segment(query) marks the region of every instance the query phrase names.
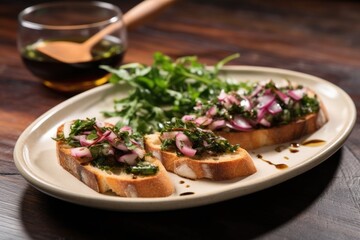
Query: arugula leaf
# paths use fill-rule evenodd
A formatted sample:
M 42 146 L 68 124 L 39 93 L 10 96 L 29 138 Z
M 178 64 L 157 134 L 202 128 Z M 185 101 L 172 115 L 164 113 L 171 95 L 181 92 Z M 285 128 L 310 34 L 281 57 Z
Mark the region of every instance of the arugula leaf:
M 93 126 L 95 125 L 95 118 L 88 118 L 85 120 L 77 119 L 71 126 L 70 138 L 71 137 L 78 135 L 81 132 L 89 130 L 93 130 Z
M 149 66 L 137 63 L 132 63 L 123 65 L 116 69 L 106 66 L 101 67 L 111 73 L 110 82 L 114 84 L 128 84 L 133 87 L 128 96 L 124 98 L 114 100 L 114 111 L 103 112 L 105 117 L 112 117 L 117 116 L 122 119 L 115 125 L 118 127 L 129 125 L 136 131 L 143 134 L 161 130 L 163 122 L 167 121 L 174 117 L 181 117 L 185 114 L 192 112 L 196 102 L 205 100 L 215 96 L 223 89 L 227 91 L 238 89 L 238 85 L 224 81 L 218 77 L 219 69 L 228 62 L 239 56 L 237 53 L 222 60 L 211 70 L 203 64 L 199 62 L 196 56 L 186 56 L 173 60 L 168 56 L 158 52 L 153 55 L 154 60 L 153 64 Z

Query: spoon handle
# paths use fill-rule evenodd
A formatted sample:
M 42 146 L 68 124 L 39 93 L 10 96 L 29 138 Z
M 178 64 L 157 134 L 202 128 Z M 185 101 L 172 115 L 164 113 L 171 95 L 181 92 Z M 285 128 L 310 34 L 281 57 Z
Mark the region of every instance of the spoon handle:
M 94 45 L 106 36 L 124 25 L 128 28 L 134 27 L 144 21 L 149 17 L 160 11 L 164 8 L 176 1 L 177 0 L 145 0 L 140 3 L 125 13 L 123 17 L 123 21 L 116 22 L 109 25 L 91 37 L 82 44 L 86 45 L 87 47 L 91 47 Z
M 123 18 L 124 24 L 129 28 L 133 27 L 148 19 L 150 17 L 161 11 L 163 9 L 176 1 L 177 0 L 144 0 L 144 1 L 140 3 L 136 6 L 124 14 Z

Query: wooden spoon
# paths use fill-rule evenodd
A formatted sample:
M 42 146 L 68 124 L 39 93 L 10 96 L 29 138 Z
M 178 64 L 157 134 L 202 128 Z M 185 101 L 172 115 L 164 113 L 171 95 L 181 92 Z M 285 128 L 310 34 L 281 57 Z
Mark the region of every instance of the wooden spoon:
M 128 11 L 123 17 L 123 21 L 111 24 L 94 35 L 82 43 L 79 43 L 67 41 L 58 41 L 42 43 L 37 46 L 38 51 L 47 55 L 55 59 L 65 63 L 74 63 L 91 61 L 92 59 L 91 50 L 93 46 L 107 35 L 124 25 L 129 28 L 140 23 L 142 21 L 174 2 L 176 0 L 145 0 Z

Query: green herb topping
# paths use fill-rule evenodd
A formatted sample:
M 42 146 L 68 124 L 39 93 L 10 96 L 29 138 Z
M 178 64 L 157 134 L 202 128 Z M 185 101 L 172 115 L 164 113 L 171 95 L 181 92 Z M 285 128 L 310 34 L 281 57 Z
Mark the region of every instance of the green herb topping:
M 292 86 L 289 82 L 284 86 L 277 86 L 272 80 L 264 83 L 254 83 L 251 88 L 242 89 L 240 88 L 236 91 L 232 91 L 228 92 L 222 91 L 218 96 L 207 101 L 199 101 L 195 107 L 193 113 L 188 115 L 183 116 L 182 120 L 186 122 L 190 121 L 195 123 L 198 127 L 207 128 L 212 130 L 233 131 L 249 131 L 253 129 L 272 127 L 287 124 L 297 120 L 309 114 L 318 112 L 320 108 L 319 102 L 316 95 L 311 96 L 308 90 L 301 86 Z
M 65 129 L 67 124 L 64 124 L 64 129 L 54 140 L 66 143 L 70 148 L 72 156 L 82 159 L 83 163 L 89 162 L 94 166 L 103 170 L 115 172 L 123 172 L 139 175 L 151 175 L 156 174 L 159 167 L 146 161 L 145 155 L 146 156 L 141 135 L 133 132 L 131 128 L 127 126 L 120 128 L 113 126 L 106 125 L 105 123 L 98 121 L 94 118 L 90 119 L 89 118 L 84 120 L 80 119 L 76 120 L 69 125 L 70 131 Z M 65 136 L 66 132 L 69 132 L 67 137 Z
M 176 119 L 173 120 L 165 123 L 163 131 L 161 133 L 160 138 L 162 142 L 161 146 L 162 150 L 174 151 L 180 156 L 184 155 L 187 156 L 197 158 L 203 157 L 205 155 L 217 155 L 234 152 L 238 149 L 238 145 L 232 145 L 225 139 L 215 134 L 211 131 L 202 129 L 198 127 L 192 122 L 188 122 L 184 123 L 183 121 Z

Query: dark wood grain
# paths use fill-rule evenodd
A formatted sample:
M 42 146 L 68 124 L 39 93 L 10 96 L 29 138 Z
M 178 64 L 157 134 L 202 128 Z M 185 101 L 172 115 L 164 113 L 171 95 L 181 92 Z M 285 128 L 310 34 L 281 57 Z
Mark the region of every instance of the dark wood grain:
M 3 0 L 0 4 L 0 239 L 104 239 L 117 236 L 122 238 L 195 239 L 335 239 L 360 239 L 360 129 L 359 119 L 344 146 L 326 161 L 306 173 L 269 189 L 243 197 L 211 205 L 181 210 L 150 213 L 133 213 L 106 211 L 84 207 L 62 201 L 44 194 L 33 187 L 20 175 L 14 164 L 13 151 L 17 139 L 25 128 L 38 117 L 54 106 L 70 97 L 47 89 L 24 68 L 16 48 L 17 13 L 24 8 L 41 1 Z M 354 100 L 359 117 L 360 85 L 360 3 L 356 1 L 276 1 L 257 0 L 253 1 L 221 0 L 198 0 L 179 2 L 148 23 L 129 33 L 129 48 L 124 62 L 141 62 L 149 64 L 155 51 L 160 51 L 174 58 L 186 55 L 197 55 L 203 63 L 212 64 L 236 51 L 242 56 L 231 63 L 236 64 L 276 67 L 300 71 L 326 79 L 344 89 Z M 113 1 L 125 11 L 140 1 Z

